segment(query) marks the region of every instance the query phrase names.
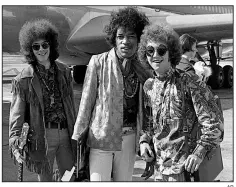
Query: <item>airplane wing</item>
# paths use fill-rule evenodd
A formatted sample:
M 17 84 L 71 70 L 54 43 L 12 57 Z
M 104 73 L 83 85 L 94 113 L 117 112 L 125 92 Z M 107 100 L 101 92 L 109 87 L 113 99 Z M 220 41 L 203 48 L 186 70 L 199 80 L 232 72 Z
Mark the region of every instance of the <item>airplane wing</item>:
M 207 15 L 178 15 L 162 17 L 153 16 L 149 17 L 150 21 L 155 24 L 161 22 L 165 24 L 168 24 L 180 35 L 184 33 L 188 33 L 196 38 L 199 42 L 201 41 L 218 40 L 224 39 L 233 38 L 233 14 L 209 14 Z M 109 18 L 109 14 L 91 12 L 83 17 L 83 21 L 78 22 L 68 38 L 67 43 L 68 49 L 74 50 L 78 50 L 88 54 L 97 54 L 106 51 L 110 48 L 105 40 L 106 35 L 103 31 L 104 25 L 108 24 Z
M 31 18 L 35 18 L 44 17 L 51 20 L 59 29 L 60 33 L 61 44 L 59 60 L 69 65 L 87 65 L 91 55 L 101 53 L 110 49 L 111 47 L 107 44 L 105 39 L 106 35 L 103 31 L 104 27 L 109 21 L 111 11 L 122 7 L 120 6 L 19 6 L 3 6 L 3 52 L 14 51 L 19 52 L 19 47 L 18 36 L 20 28 L 23 24 L 23 23 Z M 233 14 L 211 14 L 189 15 L 180 15 L 163 11 L 157 11 L 153 8 L 137 6 L 138 9 L 146 14 L 153 23 L 160 22 L 168 24 L 174 28 L 178 34 L 187 33 L 192 35 L 200 41 L 216 40 L 226 38 L 233 38 Z
M 60 49 L 58 61 L 60 61 L 73 67 L 73 75 L 74 79 L 77 83 L 81 83 L 84 78 L 86 67 L 92 55 L 107 51 L 111 48 L 106 41 L 106 36 L 104 32 L 104 26 L 108 24 L 111 11 L 115 11 L 125 6 L 41 6 L 28 5 L 26 6 L 3 6 L 3 27 L 2 31 L 3 35 L 2 47 L 4 52 L 15 53 L 20 51 L 20 47 L 18 39 L 20 29 L 24 23 L 30 19 L 41 18 L 46 18 L 56 25 L 59 30 Z M 233 17 L 232 8 L 229 10 L 223 6 L 200 6 L 171 6 L 137 6 L 138 9 L 146 14 L 152 23 L 160 23 L 169 25 L 180 35 L 184 33 L 188 33 L 196 38 L 199 42 L 213 40 L 219 40 L 233 38 Z M 204 47 L 201 53 L 206 53 Z M 209 11 L 210 8 L 218 11 Z
M 188 15 L 206 14 L 222 14 L 233 13 L 233 6 L 231 5 L 220 5 L 222 6 L 216 5 L 145 5 L 145 7 L 148 7 L 156 10 L 157 11 L 164 11 L 178 14 L 183 15 L 190 14 Z
M 193 36 L 199 41 L 219 40 L 224 39 L 232 38 L 233 36 L 233 14 L 209 14 L 205 15 L 187 15 L 173 16 L 169 16 L 166 18 L 166 22 L 171 25 L 176 32 L 180 35 L 184 33 L 188 33 Z

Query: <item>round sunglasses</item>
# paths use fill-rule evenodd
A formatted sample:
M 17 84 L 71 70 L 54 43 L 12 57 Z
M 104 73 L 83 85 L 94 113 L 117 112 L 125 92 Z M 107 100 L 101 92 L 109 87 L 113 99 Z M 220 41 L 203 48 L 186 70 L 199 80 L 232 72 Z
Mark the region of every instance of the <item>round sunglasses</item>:
M 159 56 L 164 56 L 168 50 L 168 49 L 165 45 L 161 44 L 158 46 L 159 47 L 155 49 L 154 47 L 150 46 L 149 45 L 146 49 L 146 55 L 150 57 L 154 57 L 153 56 L 155 52 L 155 50 L 156 50 Z
M 36 51 L 38 51 L 40 49 L 40 45 L 41 45 L 43 49 L 48 49 L 49 47 L 49 43 L 48 42 L 44 42 L 40 44 L 37 43 L 32 45 L 32 49 Z

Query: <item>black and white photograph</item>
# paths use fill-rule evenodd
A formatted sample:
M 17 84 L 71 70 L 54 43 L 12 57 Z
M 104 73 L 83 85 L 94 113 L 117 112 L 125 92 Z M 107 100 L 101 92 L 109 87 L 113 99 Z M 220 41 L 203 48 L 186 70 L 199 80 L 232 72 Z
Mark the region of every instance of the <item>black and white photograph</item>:
M 146 5 L 143 1 L 141 5 L 2 5 L 2 152 L 2 182 L 147 182 L 209 182 L 225 182 L 234 183 L 234 168 L 233 87 L 234 5 L 157 5 Z

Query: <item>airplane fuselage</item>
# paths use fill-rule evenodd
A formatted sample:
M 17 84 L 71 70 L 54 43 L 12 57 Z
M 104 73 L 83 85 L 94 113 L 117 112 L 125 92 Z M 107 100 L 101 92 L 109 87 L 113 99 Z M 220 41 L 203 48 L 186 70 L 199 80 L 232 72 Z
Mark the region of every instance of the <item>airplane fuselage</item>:
M 125 6 L 42 6 L 36 6 L 32 5 L 28 6 L 3 6 L 2 33 L 2 51 L 12 54 L 20 53 L 20 46 L 18 38 L 20 29 L 25 22 L 32 19 L 45 18 L 50 20 L 59 30 L 60 50 L 59 48 L 60 55 L 58 60 L 69 65 L 74 66 L 74 76 L 79 75 L 79 79 L 83 79 L 84 73 L 86 67 L 81 67 L 87 65 L 92 55 L 101 53 L 110 49 L 112 47 L 107 44 L 105 39 L 106 35 L 103 31 L 105 25 L 109 24 L 110 14 L 112 11 L 116 11 Z M 152 23 L 158 23 L 162 22 L 169 25 L 180 35 L 184 33 L 188 33 L 197 39 L 198 42 L 205 41 L 218 41 L 222 39 L 228 39 L 233 38 L 233 21 L 232 6 L 173 6 L 151 5 L 149 6 L 137 6 L 138 9 L 146 14 Z M 215 60 L 213 64 L 216 64 Z

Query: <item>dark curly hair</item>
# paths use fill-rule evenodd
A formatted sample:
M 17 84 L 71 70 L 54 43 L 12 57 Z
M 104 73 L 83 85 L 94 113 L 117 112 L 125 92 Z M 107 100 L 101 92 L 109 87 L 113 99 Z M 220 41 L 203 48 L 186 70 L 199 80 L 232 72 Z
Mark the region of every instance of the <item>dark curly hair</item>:
M 159 41 L 164 42 L 167 46 L 169 53 L 169 58 L 173 68 L 174 67 L 179 63 L 179 62 L 181 58 L 181 48 L 179 42 L 179 38 L 176 32 L 167 25 L 161 24 L 159 25 L 155 23 L 146 27 L 145 27 L 143 35 L 141 37 L 140 44 L 139 42 L 138 56 L 141 63 L 148 68 L 150 68 L 150 66 L 147 60 L 146 53 L 146 47 L 148 42 L 151 41 L 155 42 Z
M 58 47 L 59 49 L 59 43 L 58 39 L 59 33 L 57 29 L 49 20 L 45 19 L 37 19 L 25 23 L 22 27 L 19 33 L 19 40 L 21 48 L 21 53 L 25 56 L 27 63 L 32 64 L 36 63 L 36 58 L 33 52 L 32 47 L 33 42 L 39 39 L 45 39 L 50 45 L 50 53 L 49 57 L 50 61 L 55 61 L 59 56 Z
M 117 46 L 116 45 L 116 39 L 117 29 L 120 27 L 124 27 L 129 29 L 134 30 L 137 36 L 138 42 L 140 41 L 140 37 L 145 26 L 149 24 L 149 20 L 147 16 L 143 13 L 138 11 L 136 8 L 132 7 L 127 7 L 122 9 L 121 10 L 120 8 L 118 12 L 112 12 L 109 24 L 105 26 L 104 31 L 107 35 L 106 39 L 109 44 L 113 47 Z
M 182 49 L 182 53 L 188 52 L 192 50 L 192 47 L 194 43 L 197 43 L 197 39 L 196 39 L 188 34 L 184 34 L 182 35 L 181 35 L 179 39 Z

